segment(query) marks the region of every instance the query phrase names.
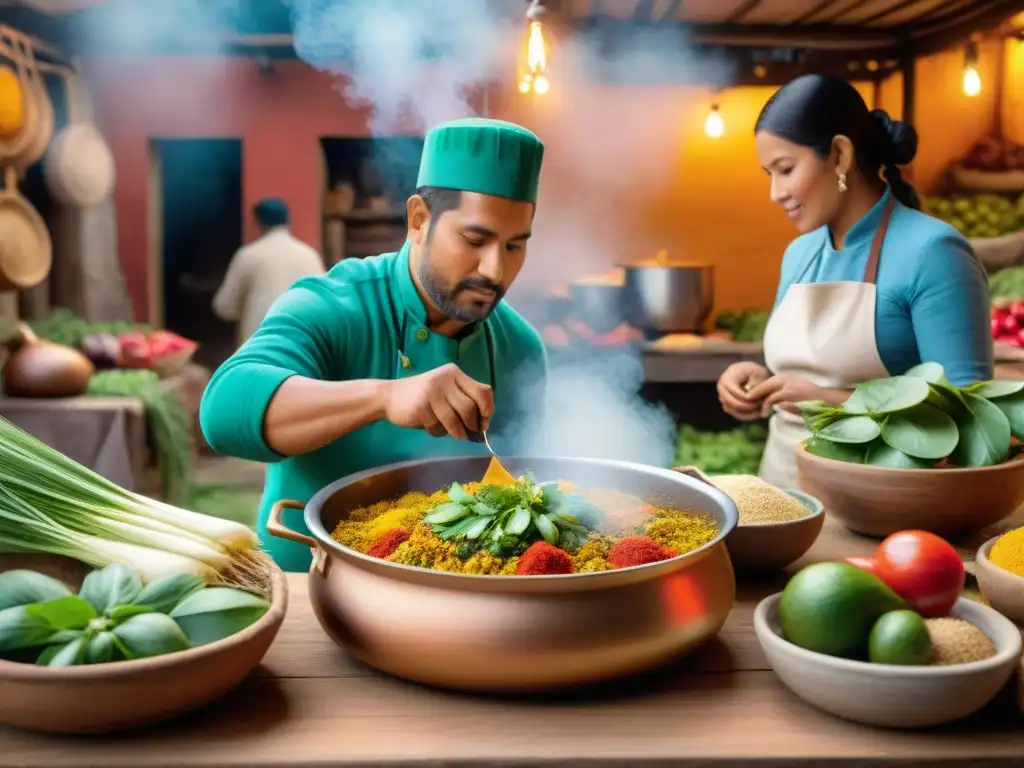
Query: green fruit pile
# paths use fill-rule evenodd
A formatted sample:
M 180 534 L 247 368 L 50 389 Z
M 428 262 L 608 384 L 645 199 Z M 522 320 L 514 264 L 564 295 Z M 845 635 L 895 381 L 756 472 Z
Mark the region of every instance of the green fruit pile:
M 922 210 L 927 213 L 948 223 L 968 238 L 985 238 L 998 236 L 1024 229 L 1024 194 L 1017 199 L 994 194 L 978 194 L 976 195 L 958 195 L 951 198 L 932 197 L 922 198 Z
M 907 665 L 926 665 L 930 662 L 932 646 L 928 628 L 922 616 L 908 608 L 906 602 L 879 578 L 848 563 L 824 562 L 805 567 L 790 580 L 782 594 L 779 606 L 780 626 L 787 640 L 805 649 L 832 656 L 884 664 Z

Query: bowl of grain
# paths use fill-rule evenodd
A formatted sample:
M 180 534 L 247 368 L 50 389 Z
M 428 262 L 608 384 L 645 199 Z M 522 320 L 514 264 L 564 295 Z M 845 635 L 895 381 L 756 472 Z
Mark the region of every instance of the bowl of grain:
M 1024 627 L 1024 528 L 1018 528 L 986 541 L 979 550 L 975 559 L 975 571 L 979 588 L 989 605 L 1015 623 Z
M 784 568 L 798 559 L 809 550 L 821 533 L 825 517 L 823 504 L 815 498 L 798 490 L 782 490 L 752 475 L 722 475 L 709 478 L 711 482 L 733 499 L 739 513 L 739 523 L 726 538 L 726 544 L 735 569 L 746 571 L 764 571 Z
M 1021 633 L 1013 623 L 990 607 L 961 597 L 948 616 L 926 620 L 932 645 L 930 662 L 922 665 L 893 665 L 836 657 L 804 649 L 788 640 L 780 627 L 779 606 L 782 593 L 775 593 L 759 603 L 754 612 L 754 627 L 756 636 L 774 672 L 790 690 L 810 705 L 845 719 L 871 725 L 894 728 L 922 728 L 947 724 L 975 713 L 994 700 L 1013 674 L 1021 655 Z

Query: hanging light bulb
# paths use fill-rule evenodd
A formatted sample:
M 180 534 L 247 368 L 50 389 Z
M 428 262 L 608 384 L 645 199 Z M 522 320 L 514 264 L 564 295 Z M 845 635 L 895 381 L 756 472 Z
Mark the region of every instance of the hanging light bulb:
M 716 139 L 721 137 L 724 133 L 725 126 L 717 104 L 712 104 L 711 109 L 705 121 L 704 126 L 705 133 L 709 138 Z
M 965 55 L 965 61 L 963 75 L 963 91 L 969 97 L 976 97 L 981 93 L 982 87 L 981 78 L 977 68 L 978 54 L 977 44 L 973 41 L 967 44 Z
M 532 0 L 526 14 L 529 22 L 526 49 L 526 58 L 524 70 L 520 80 L 519 89 L 522 94 L 532 92 L 542 95 L 547 93 L 550 89 L 550 82 L 547 76 L 547 43 L 545 36 L 544 27 L 540 19 L 546 12 L 546 8 L 537 0 Z

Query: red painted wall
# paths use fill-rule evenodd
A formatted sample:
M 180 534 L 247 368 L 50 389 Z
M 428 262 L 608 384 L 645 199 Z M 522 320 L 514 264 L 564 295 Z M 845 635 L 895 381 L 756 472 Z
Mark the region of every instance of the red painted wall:
M 336 90 L 333 78 L 296 61 L 279 62 L 273 75 L 262 75 L 251 59 L 212 58 L 116 58 L 88 61 L 84 67 L 96 105 L 97 115 L 114 153 L 118 175 L 115 195 L 121 261 L 137 317 L 146 318 L 149 310 L 148 194 L 149 142 L 152 138 L 242 137 L 243 141 L 243 205 L 247 209 L 263 196 L 281 197 L 292 207 L 295 235 L 319 248 L 321 238 L 322 155 L 319 142 L 321 136 L 367 136 L 365 112 L 348 107 Z M 246 220 L 245 239 L 254 236 L 252 221 Z

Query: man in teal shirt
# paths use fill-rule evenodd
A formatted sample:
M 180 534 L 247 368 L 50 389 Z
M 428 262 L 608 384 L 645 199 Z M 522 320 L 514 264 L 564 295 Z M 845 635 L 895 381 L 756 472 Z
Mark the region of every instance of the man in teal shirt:
M 407 201 L 408 241 L 398 253 L 342 261 L 325 276 L 300 279 L 272 308 L 255 333 L 214 375 L 203 397 L 199 419 L 206 439 L 216 452 L 269 464 L 257 527 L 268 551 L 284 570 L 308 570 L 312 553 L 302 545 L 269 537 L 265 528 L 271 505 L 282 498 L 305 502 L 320 489 L 345 475 L 398 461 L 443 456 L 484 454 L 476 438 L 483 430 L 501 452 L 512 452 L 527 423 L 542 413 L 547 360 L 538 332 L 501 299 L 522 268 L 531 231 L 544 146 L 532 132 L 508 122 L 473 118 L 439 125 L 426 134 L 416 193 Z M 307 531 L 299 513 L 289 511 L 284 522 L 294 530 Z

